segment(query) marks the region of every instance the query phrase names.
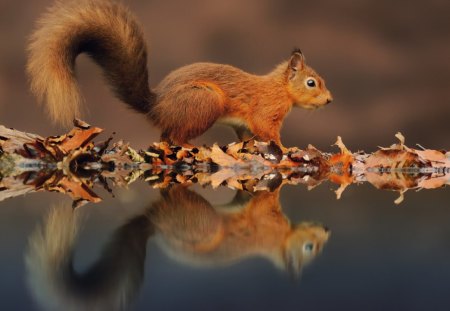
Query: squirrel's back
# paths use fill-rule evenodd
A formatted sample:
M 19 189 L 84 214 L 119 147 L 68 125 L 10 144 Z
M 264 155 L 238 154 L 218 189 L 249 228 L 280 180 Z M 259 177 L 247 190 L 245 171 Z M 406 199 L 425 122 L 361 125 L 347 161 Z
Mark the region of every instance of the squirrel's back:
M 75 61 L 77 56 L 82 53 L 86 53 L 98 64 L 103 68 L 104 75 L 112 89 L 119 98 L 140 112 L 147 112 L 154 96 L 148 87 L 147 56 L 146 46 L 141 28 L 131 13 L 119 3 L 106 0 L 82 0 L 80 1 L 57 1 L 39 21 L 37 29 L 31 36 L 27 68 L 30 78 L 32 92 L 45 104 L 52 119 L 65 124 L 72 122 L 73 118 L 79 115 L 82 101 L 75 75 Z

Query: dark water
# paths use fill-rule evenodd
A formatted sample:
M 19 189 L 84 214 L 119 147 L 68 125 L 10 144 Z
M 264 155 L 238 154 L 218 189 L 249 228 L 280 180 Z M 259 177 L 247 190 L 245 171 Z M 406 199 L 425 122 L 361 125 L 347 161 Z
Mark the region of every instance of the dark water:
M 449 284 L 450 278 L 450 196 L 447 188 L 408 193 L 400 207 L 394 204 L 397 193 L 377 190 L 369 185 L 351 186 L 337 202 L 329 184 L 324 184 L 310 191 L 300 186 L 284 186 L 278 199 L 275 193 L 259 193 L 229 205 L 236 193 L 228 189 L 176 188 L 170 193 L 163 194 L 141 182 L 126 190 L 117 190 L 114 199 L 103 193 L 104 201 L 99 204 L 89 204 L 76 210 L 79 232 L 75 245 L 65 247 L 68 233 L 75 220 L 68 199 L 59 194 L 37 193 L 0 202 L 0 246 L 2 250 L 0 287 L 2 310 L 112 310 L 122 308 L 136 310 L 250 310 L 254 309 L 271 310 L 448 310 L 450 306 Z M 52 229 L 42 235 L 42 228 L 50 228 L 45 218 L 58 210 Z

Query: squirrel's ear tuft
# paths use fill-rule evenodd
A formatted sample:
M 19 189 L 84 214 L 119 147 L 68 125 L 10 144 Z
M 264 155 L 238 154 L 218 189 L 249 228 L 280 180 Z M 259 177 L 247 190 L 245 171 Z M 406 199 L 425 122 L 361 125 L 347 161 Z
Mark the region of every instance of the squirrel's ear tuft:
M 296 47 L 295 46 L 291 54 L 292 55 L 298 53 L 299 54 L 303 54 L 300 48 Z
M 292 53 L 289 62 L 288 69 L 290 74 L 289 75 L 290 79 L 294 78 L 297 71 L 301 71 L 304 67 L 304 64 L 305 60 L 303 55 L 300 49 L 296 48 L 295 48 Z

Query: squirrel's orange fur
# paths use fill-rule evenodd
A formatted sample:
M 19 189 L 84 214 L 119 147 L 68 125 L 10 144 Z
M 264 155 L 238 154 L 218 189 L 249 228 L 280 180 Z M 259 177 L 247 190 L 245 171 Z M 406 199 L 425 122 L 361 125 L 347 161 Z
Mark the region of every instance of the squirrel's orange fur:
M 304 58 L 300 50 L 295 50 L 289 59 L 278 66 L 269 74 L 261 76 L 250 74 L 229 65 L 206 63 L 197 63 L 182 67 L 172 72 L 151 91 L 148 84 L 147 59 L 146 47 L 141 28 L 131 13 L 121 4 L 106 0 L 83 0 L 67 2 L 58 2 L 40 19 L 37 29 L 31 37 L 27 69 L 31 80 L 31 89 L 46 106 L 53 120 L 67 124 L 80 114 L 81 98 L 75 76 L 75 60 L 79 54 L 86 53 L 103 68 L 104 75 L 117 97 L 138 111 L 146 114 L 162 131 L 162 138 L 182 145 L 189 140 L 202 134 L 218 120 L 233 126 L 241 139 L 250 131 L 261 140 L 272 140 L 281 145 L 280 132 L 283 120 L 293 105 L 311 109 L 330 103 L 332 99 L 323 79 L 312 69 L 305 65 Z

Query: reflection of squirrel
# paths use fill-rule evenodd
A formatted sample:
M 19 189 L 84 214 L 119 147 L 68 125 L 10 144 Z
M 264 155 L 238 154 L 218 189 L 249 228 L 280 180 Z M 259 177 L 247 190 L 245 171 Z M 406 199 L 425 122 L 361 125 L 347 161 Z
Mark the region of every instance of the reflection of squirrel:
M 263 257 L 273 262 L 276 266 L 297 276 L 303 267 L 318 255 L 329 237 L 328 229 L 320 225 L 305 222 L 292 226 L 282 212 L 279 201 L 279 190 L 272 192 L 258 192 L 248 201 L 239 193 L 229 205 L 218 207 L 213 206 L 201 196 L 179 184 L 162 192 L 162 198 L 151 205 L 145 214 L 135 217 L 119 228 L 102 252 L 99 260 L 83 273 L 77 272 L 73 265 L 76 238 L 79 225 L 76 214 L 70 208 L 62 206 L 53 210 L 42 227 L 37 228 L 31 236 L 26 258 L 28 278 L 34 296 L 45 309 L 60 310 L 115 310 L 124 309 L 130 305 L 140 286 L 143 277 L 147 240 L 150 236 L 154 237 L 165 252 L 176 260 L 192 266 L 219 266 L 235 263 L 250 257 Z
M 163 193 L 163 199 L 153 204 L 153 208 L 149 210 L 149 217 L 152 221 L 156 237 L 166 252 L 176 259 L 191 265 L 202 266 L 217 266 L 229 264 L 251 257 L 264 257 L 281 269 L 285 270 L 297 277 L 303 266 L 307 264 L 319 254 L 329 237 L 329 230 L 322 225 L 306 222 L 295 225 L 291 224 L 282 211 L 279 199 L 280 187 L 272 192 L 263 191 L 254 193 L 252 199 L 241 199 L 244 192 L 238 192 L 235 199 L 231 203 L 224 206 L 213 206 L 199 195 L 183 186 L 177 185 Z
M 197 63 L 180 68 L 171 73 L 150 91 L 148 81 L 146 45 L 140 27 L 130 12 L 120 4 L 104 0 L 83 0 L 66 3 L 58 1 L 40 21 L 38 29 L 33 33 L 29 49 L 28 72 L 30 76 L 32 90 L 40 100 L 45 102 L 52 119 L 68 124 L 79 114 L 81 98 L 75 76 L 75 58 L 82 53 L 86 53 L 101 67 L 107 80 L 117 97 L 139 112 L 146 114 L 162 131 L 162 138 L 181 145 L 202 134 L 218 120 L 233 126 L 241 139 L 250 131 L 262 140 L 272 140 L 280 144 L 280 130 L 283 120 L 293 105 L 313 109 L 329 103 L 332 98 L 322 78 L 312 69 L 305 65 L 301 50 L 295 50 L 288 61 L 281 64 L 270 73 L 263 76 L 252 75 L 231 66 L 211 63 Z

